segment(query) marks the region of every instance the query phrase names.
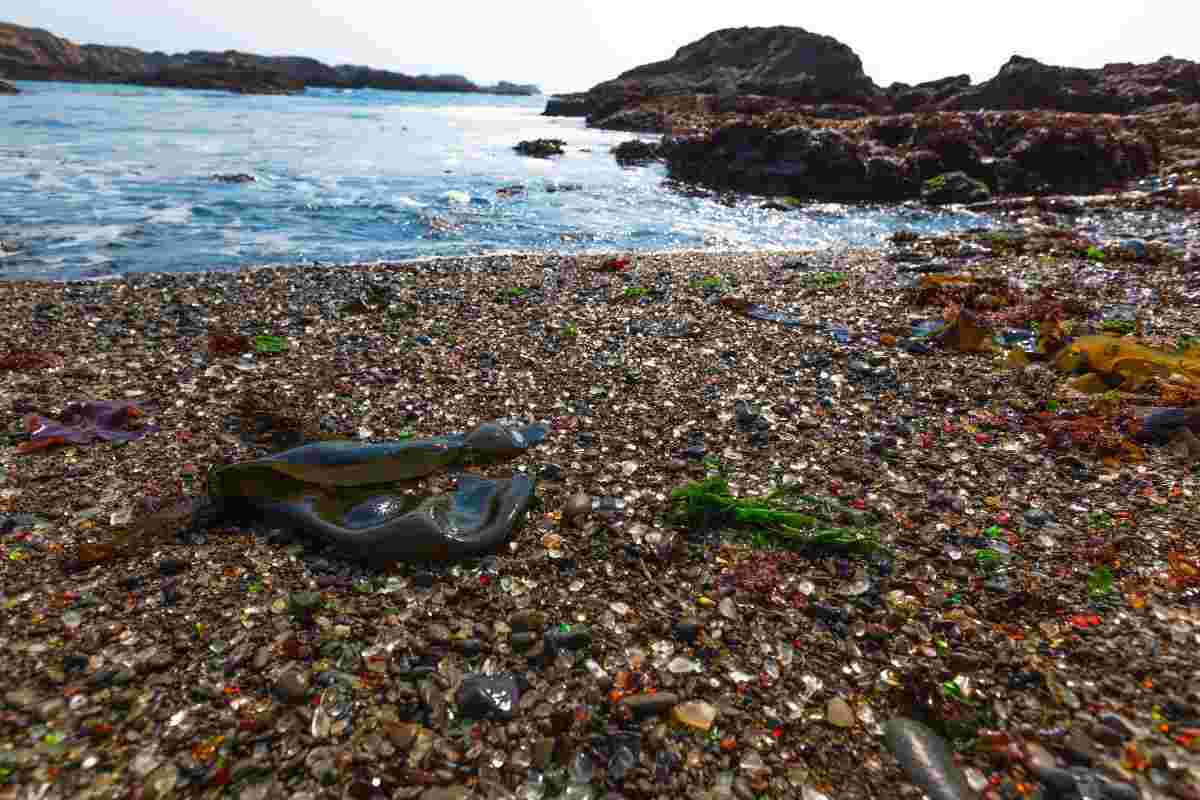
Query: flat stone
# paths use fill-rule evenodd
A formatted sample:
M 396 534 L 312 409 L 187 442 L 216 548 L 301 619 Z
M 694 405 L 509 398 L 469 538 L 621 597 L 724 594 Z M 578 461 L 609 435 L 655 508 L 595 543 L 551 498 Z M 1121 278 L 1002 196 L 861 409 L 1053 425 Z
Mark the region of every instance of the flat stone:
M 677 695 L 667 692 L 656 692 L 631 695 L 621 698 L 620 705 L 631 711 L 635 718 L 641 718 L 661 714 L 679 703 L 680 699 Z
M 700 731 L 707 732 L 711 727 L 717 716 L 718 712 L 715 707 L 703 701 L 691 701 L 674 706 L 672 710 L 672 718 L 678 723 Z
M 853 710 L 847 701 L 840 697 L 834 697 L 827 703 L 826 718 L 829 723 L 835 726 L 843 728 L 849 728 L 854 726 L 855 722 L 855 716 Z

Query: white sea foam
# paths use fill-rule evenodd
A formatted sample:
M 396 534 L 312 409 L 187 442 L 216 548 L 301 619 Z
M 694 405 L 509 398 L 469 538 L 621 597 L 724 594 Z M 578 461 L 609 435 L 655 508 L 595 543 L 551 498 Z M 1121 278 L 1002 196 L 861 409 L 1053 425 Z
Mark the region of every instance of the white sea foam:
M 189 205 L 184 205 L 152 210 L 145 220 L 149 223 L 156 224 L 169 224 L 180 225 L 188 223 L 192 218 L 192 207 Z

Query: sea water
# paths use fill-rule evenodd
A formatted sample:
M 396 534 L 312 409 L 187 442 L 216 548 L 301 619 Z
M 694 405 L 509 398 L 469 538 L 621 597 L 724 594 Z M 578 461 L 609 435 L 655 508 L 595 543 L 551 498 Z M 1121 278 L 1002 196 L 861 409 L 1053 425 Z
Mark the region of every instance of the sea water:
M 543 117 L 544 97 L 312 89 L 298 96 L 260 96 L 123 86 L 18 82 L 25 94 L 0 98 L 0 239 L 13 251 L 0 253 L 0 277 L 63 280 L 110 277 L 133 272 L 224 270 L 267 264 L 339 264 L 504 252 L 623 252 L 706 249 L 727 251 L 878 245 L 898 227 L 934 232 L 989 224 L 985 217 L 906 206 L 873 207 L 815 204 L 792 211 L 765 210 L 761 198 L 722 199 L 667 189 L 665 166 L 620 167 L 610 150 L 629 138 L 657 137 L 589 129 L 581 119 Z M 548 160 L 515 154 L 518 140 L 562 138 L 566 153 Z M 222 183 L 213 175 L 253 175 L 254 182 Z

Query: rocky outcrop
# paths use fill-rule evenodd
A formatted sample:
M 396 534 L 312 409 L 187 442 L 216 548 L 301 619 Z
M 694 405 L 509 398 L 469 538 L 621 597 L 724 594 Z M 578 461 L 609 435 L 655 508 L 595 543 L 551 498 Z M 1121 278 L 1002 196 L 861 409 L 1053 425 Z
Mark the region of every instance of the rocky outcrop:
M 945 101 L 971 86 L 970 75 L 963 74 L 918 84 L 914 86 L 901 83 L 894 83 L 887 88 L 886 93 L 894 113 L 907 113 L 919 108 L 926 108 Z
M 303 91 L 306 86 L 333 88 L 371 88 L 391 90 L 515 94 L 539 94 L 536 86 L 502 82 L 490 87 L 480 86 L 459 75 L 409 75 L 354 65 L 331 66 L 310 58 L 291 56 L 264 56 L 234 51 L 219 52 L 197 51 L 169 55 L 161 52 L 146 52 L 134 48 L 99 45 L 79 45 L 45 31 L 0 22 L 0 73 L 15 79 L 126 83 L 141 85 L 223 90 L 246 93 L 279 93 Z
M 876 118 L 868 124 L 810 122 L 774 130 L 746 123 L 722 127 L 702 136 L 664 137 L 661 150 L 671 178 L 681 182 L 759 194 L 836 201 L 895 201 L 920 197 L 924 186 L 929 202 L 950 202 L 983 195 L 977 182 L 996 193 L 1041 192 L 1091 193 L 1148 173 L 1155 163 L 1155 145 L 1126 118 L 1027 112 L 942 113 L 925 115 L 904 115 Z M 961 171 L 962 179 L 946 175 Z
M 603 120 L 650 97 L 707 94 L 722 102 L 745 94 L 783 98 L 800 104 L 840 103 L 876 109 L 884 94 L 864 73 L 860 59 L 850 48 L 831 37 L 815 34 L 798 27 L 775 26 L 721 29 L 679 49 L 672 58 L 634 68 L 583 93 L 557 96 L 547 106 L 546 115 L 588 116 L 589 120 Z
M 861 61 L 851 49 L 837 40 L 792 27 L 722 29 L 679 49 L 671 59 L 634 68 L 583 93 L 554 96 L 544 112 L 552 116 L 586 116 L 591 126 L 606 127 L 629 117 L 620 113 L 661 106 L 664 100 L 689 96 L 700 99 L 710 114 L 762 114 L 776 110 L 797 111 L 800 105 L 832 111 L 816 116 L 847 119 L 876 114 L 970 110 L 1051 110 L 1068 112 L 1130 114 L 1167 104 L 1200 102 L 1200 64 L 1168 56 L 1149 64 L 1112 64 L 1093 69 L 1052 66 L 1015 54 L 992 79 L 973 86 L 968 75 L 958 75 L 913 85 L 896 83 L 881 91 L 863 71 Z
M 20 93 L 19 89 L 6 81 L 0 80 L 0 95 L 7 94 L 11 95 Z
M 611 150 L 617 162 L 623 166 L 639 165 L 660 159 L 661 149 L 658 144 L 639 140 L 630 140 L 621 143 Z
M 1088 113 L 1130 113 L 1167 103 L 1200 101 L 1200 64 L 1168 57 L 1147 65 L 1111 64 L 1099 69 L 1084 69 L 1046 65 L 1033 59 L 1014 55 L 991 80 L 964 90 L 934 104 L 944 110 L 1007 109 L 1041 109 Z
M 587 92 L 575 93 L 550 96 L 547 100 L 547 106 L 543 113 L 544 116 L 572 117 L 587 117 L 590 111 L 590 103 Z

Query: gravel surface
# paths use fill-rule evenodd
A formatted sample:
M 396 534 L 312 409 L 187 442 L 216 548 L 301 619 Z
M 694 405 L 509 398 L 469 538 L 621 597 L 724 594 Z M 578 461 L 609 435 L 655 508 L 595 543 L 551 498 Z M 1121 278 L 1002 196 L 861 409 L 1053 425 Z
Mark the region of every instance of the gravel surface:
M 1157 373 L 1146 382 L 1086 396 L 1040 352 L 1019 356 L 971 337 L 976 326 L 1046 338 L 1109 330 L 1171 352 L 1200 334 L 1195 265 L 1157 247 L 1091 251 L 1071 235 L 1045 230 L 905 241 L 874 251 L 450 259 L 393 265 L 142 276 L 106 283 L 0 283 L 0 608 L 0 798 L 667 798 L 859 798 L 934 797 L 1200 797 L 1200 724 L 1196 437 L 1180 429 L 1135 445 L 1137 415 L 1200 402 L 1200 375 Z M 549 423 L 547 442 L 484 473 L 536 475 L 540 503 L 501 551 L 467 563 L 397 564 L 381 572 L 337 559 L 319 545 L 250 522 L 145 529 L 137 521 L 202 495 L 205 470 L 323 437 L 380 440 L 438 435 L 508 418 Z M 682 525 L 672 513 L 672 490 L 699 480 L 722 482 L 741 499 L 778 490 L 814 519 L 860 537 L 850 549 L 747 526 L 727 515 Z M 69 404 L 94 400 L 135 404 L 97 431 L 125 437 L 44 446 L 47 420 L 71 423 Z M 939 736 L 947 780 L 931 782 L 902 743 L 917 727 L 893 719 L 916 719 Z M 445 491 L 453 477 L 437 475 L 422 490 Z

